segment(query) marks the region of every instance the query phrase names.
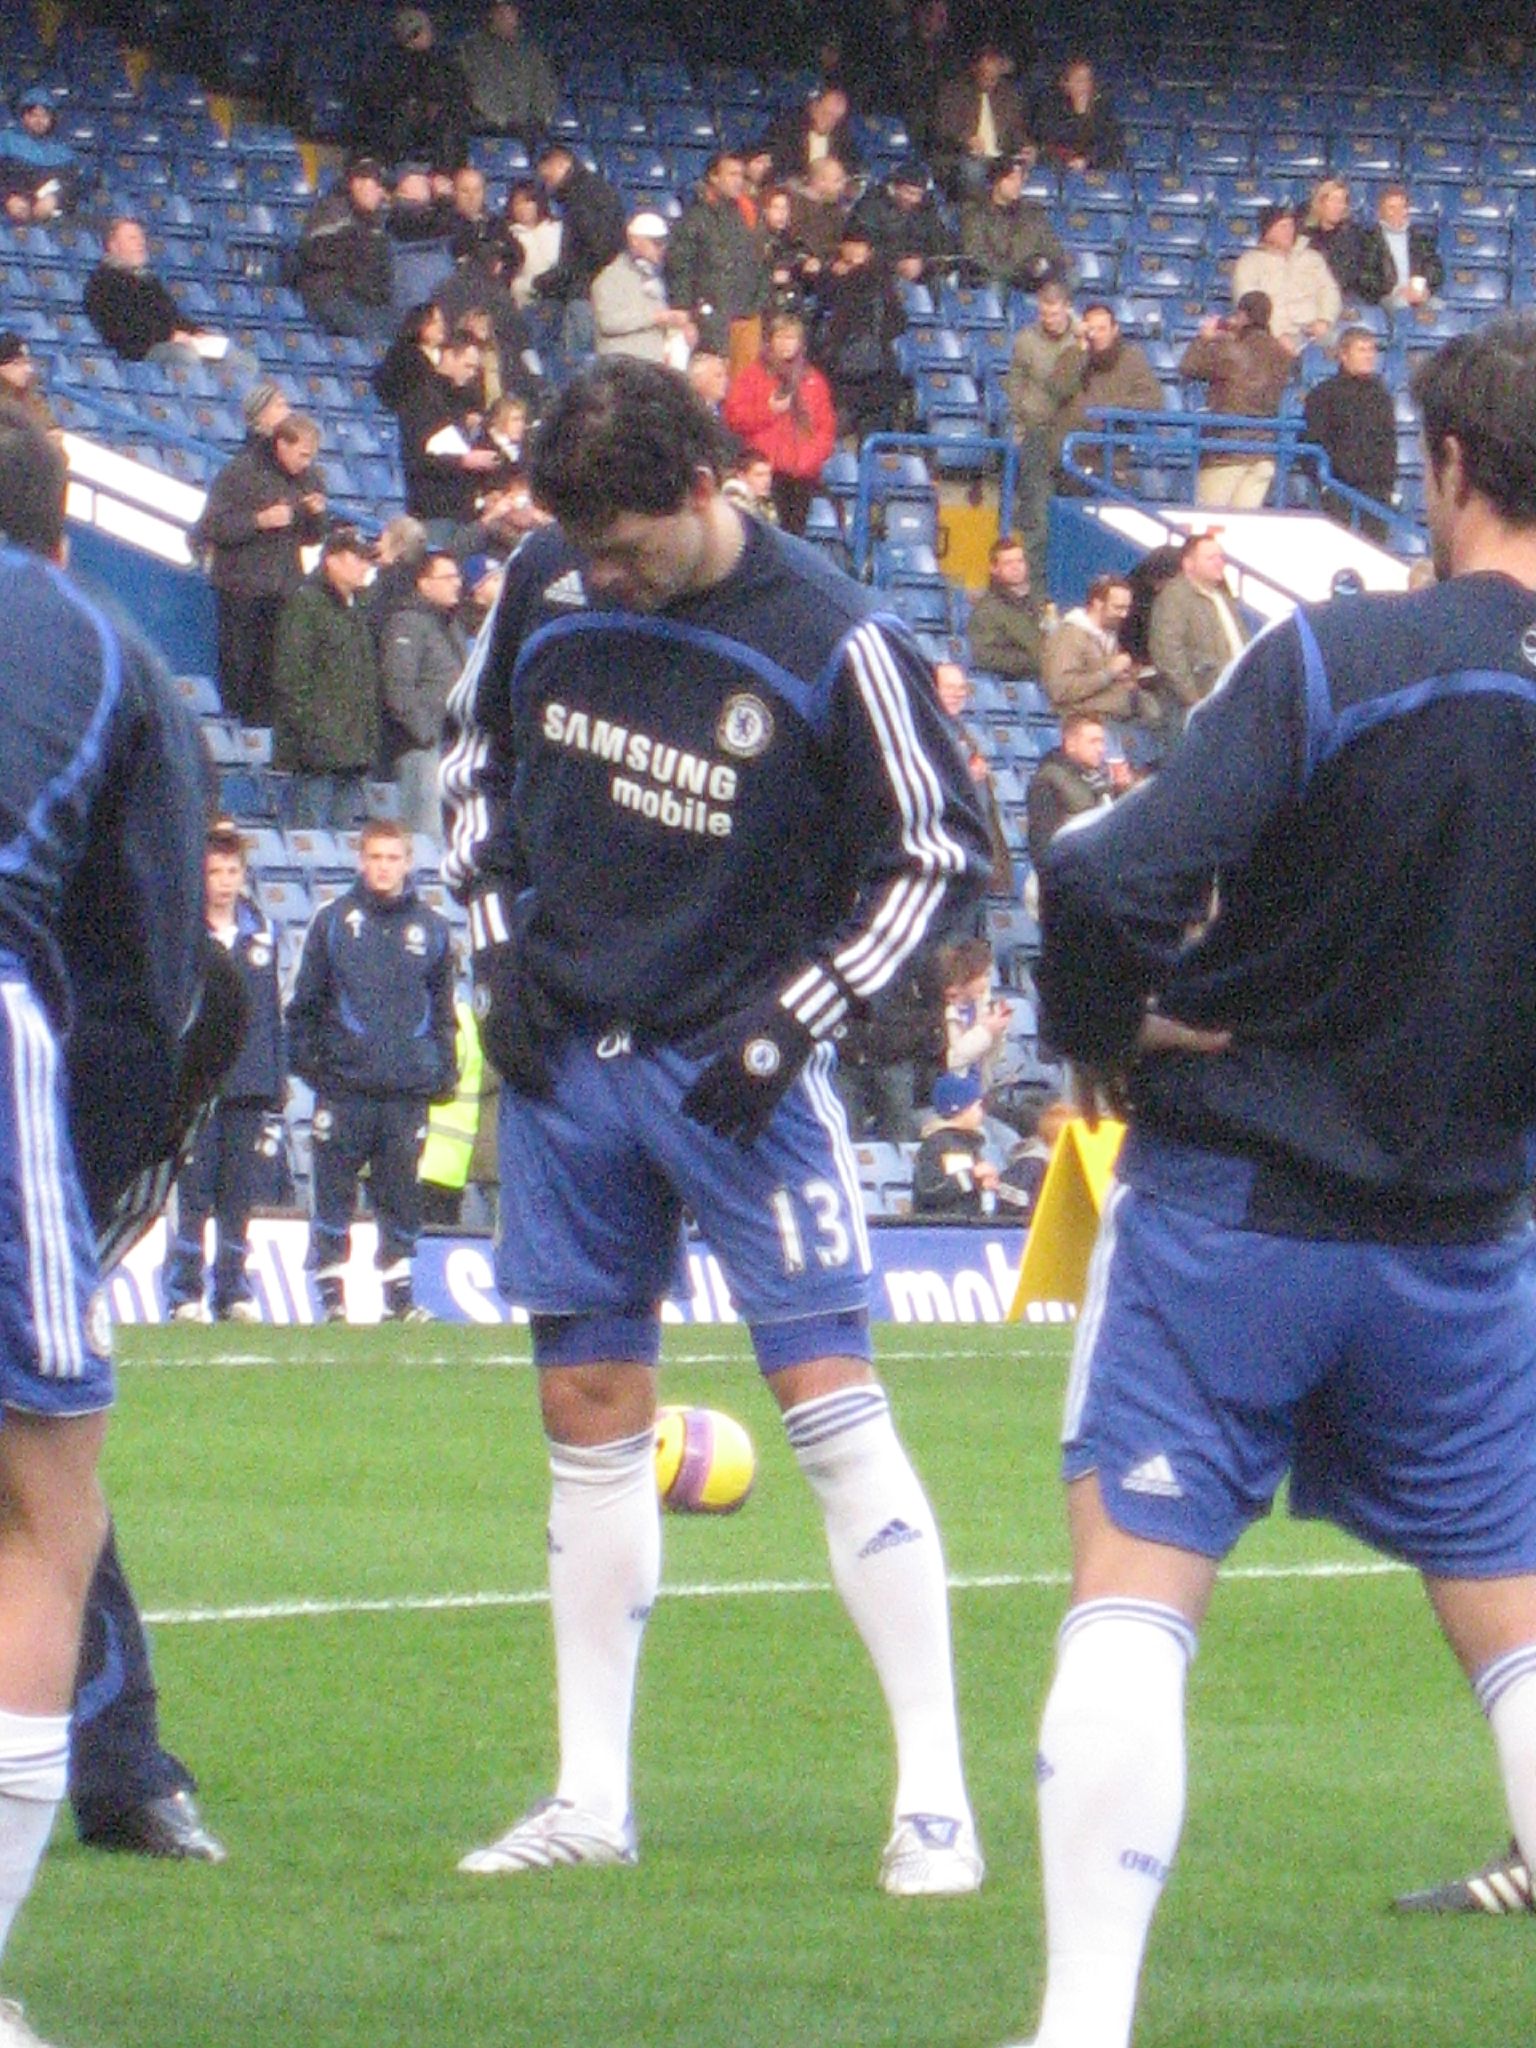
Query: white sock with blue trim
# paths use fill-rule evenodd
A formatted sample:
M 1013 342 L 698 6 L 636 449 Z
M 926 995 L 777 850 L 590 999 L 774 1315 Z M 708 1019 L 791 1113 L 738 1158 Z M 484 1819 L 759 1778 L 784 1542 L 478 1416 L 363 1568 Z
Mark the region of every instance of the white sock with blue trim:
M 645 1627 L 659 1588 L 661 1560 L 660 1515 L 653 1434 L 649 1432 L 591 1448 L 550 1443 L 552 1489 L 548 1528 L 548 1571 L 557 1678 L 560 1767 L 557 1795 L 618 1829 L 630 1811 L 630 1739 L 637 1669 Z
M 1114 1598 L 1088 1602 L 1071 1609 L 1060 1630 L 1057 1669 L 1042 1719 L 1037 1775 L 1048 1956 L 1045 2000 L 1035 2048 L 1125 2048 L 1131 2036 L 1138 1979 L 1150 1923 L 1178 1846 L 1184 1811 L 1184 1683 L 1197 1643 L 1191 1626 L 1175 1610 L 1153 1602 Z
M 68 1715 L 28 1715 L 0 1708 L 0 1952 L 4 1949 L 14 1918 L 30 1890 L 67 1782 L 69 1726 Z
M 968 1818 L 954 1691 L 946 1573 L 941 1541 L 931 1507 L 895 1429 L 883 1388 L 867 1383 L 799 1403 L 783 1415 L 788 1440 L 823 1513 L 834 1584 L 871 1657 L 891 1715 L 897 1754 L 896 1813 Z
M 1529 1869 L 1536 1869 L 1536 1645 L 1528 1645 L 1505 1654 L 1479 1672 L 1473 1685 L 1493 1734 L 1513 1830 Z

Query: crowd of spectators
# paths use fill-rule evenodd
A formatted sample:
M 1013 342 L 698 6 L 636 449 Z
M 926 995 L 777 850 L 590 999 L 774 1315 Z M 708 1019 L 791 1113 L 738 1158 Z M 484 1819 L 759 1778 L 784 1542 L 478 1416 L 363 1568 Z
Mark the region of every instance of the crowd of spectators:
M 213 482 L 192 542 L 217 592 L 219 686 L 228 713 L 274 730 L 274 765 L 290 777 L 293 822 L 354 823 L 367 778 L 391 776 L 412 829 L 436 828 L 430 761 L 445 692 L 494 596 L 499 563 L 536 518 L 522 474 L 522 443 L 547 390 L 594 350 L 678 363 L 740 441 L 734 500 L 798 533 L 835 447 L 911 421 L 907 286 L 945 281 L 1034 295 L 1035 313 L 1012 335 L 1006 399 L 1020 453 L 1018 531 L 1000 536 L 961 651 L 985 675 L 1038 684 L 1063 727 L 1029 785 L 1030 852 L 1062 819 L 1154 767 L 1246 634 L 1214 535 L 1196 536 L 1133 628 L 1132 587 L 1103 577 L 1059 621 L 1044 602 L 1047 499 L 1065 484 L 1064 443 L 1103 409 L 1161 412 L 1164 379 L 1106 299 L 1078 290 L 1079 255 L 1025 185 L 1033 165 L 1111 172 L 1125 160 L 1121 124 L 1087 57 L 1074 57 L 1032 95 L 994 42 L 961 53 L 945 33 L 941 6 L 918 4 L 903 16 L 912 155 L 871 176 L 858 154 L 856 67 L 835 61 L 802 106 L 767 124 L 757 143 L 716 150 L 679 208 L 635 204 L 553 123 L 561 80 L 510 0 L 498 0 L 454 51 L 426 9 L 401 7 L 348 112 L 349 155 L 301 224 L 289 273 L 315 328 L 374 348 L 373 391 L 397 421 L 406 514 L 379 536 L 330 514 L 322 428 L 223 333 L 185 312 L 151 264 L 144 221 L 112 218 L 83 305 L 100 339 L 125 362 L 214 363 L 240 395 L 249 437 Z M 1396 185 L 1360 220 L 1344 184 L 1324 179 L 1303 207 L 1270 207 L 1232 271 L 1230 305 L 1215 306 L 1176 364 L 1213 413 L 1273 422 L 1286 403 L 1305 349 L 1336 351 L 1337 371 L 1306 391 L 1305 427 L 1340 483 L 1387 504 L 1395 487 L 1396 419 L 1369 330 L 1348 323 L 1349 306 L 1422 307 L 1445 281 L 1433 230 Z M 57 135 L 53 101 L 30 92 L 0 134 L 0 205 L 14 224 L 44 223 L 78 204 L 89 170 Z M 915 1140 L 932 1081 L 900 1007 L 844 1050 L 864 1132 Z M 1209 507 L 1264 503 L 1275 469 L 1260 426 L 1221 430 L 1202 444 L 1196 494 Z M 940 687 L 998 826 L 995 893 L 1018 894 L 984 751 L 965 727 L 966 669 L 958 661 Z M 468 158 L 471 135 L 509 136 L 526 145 L 531 170 L 498 190 Z M 24 340 L 0 335 L 0 386 L 44 406 Z

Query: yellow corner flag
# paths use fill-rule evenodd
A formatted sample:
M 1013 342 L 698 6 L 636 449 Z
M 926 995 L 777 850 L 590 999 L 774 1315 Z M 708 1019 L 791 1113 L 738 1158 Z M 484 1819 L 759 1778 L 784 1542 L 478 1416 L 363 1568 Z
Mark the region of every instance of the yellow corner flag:
M 1057 1140 L 1031 1221 L 1009 1320 L 1023 1320 L 1031 1303 L 1049 1303 L 1081 1307 L 1090 1254 L 1125 1129 L 1122 1122 L 1102 1118 L 1094 1130 L 1081 1118 L 1068 1121 Z

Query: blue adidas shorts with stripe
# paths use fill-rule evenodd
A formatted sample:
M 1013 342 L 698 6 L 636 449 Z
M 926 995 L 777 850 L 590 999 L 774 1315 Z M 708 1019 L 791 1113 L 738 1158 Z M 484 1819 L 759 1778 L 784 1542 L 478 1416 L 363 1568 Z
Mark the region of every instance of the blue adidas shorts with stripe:
M 535 1358 L 542 1363 L 656 1358 L 660 1299 L 683 1285 L 684 1212 L 694 1217 L 725 1273 L 736 1310 L 749 1325 L 765 1372 L 829 1353 L 868 1357 L 868 1238 L 846 1121 L 831 1080 L 835 1054 L 821 1047 L 783 1100 L 763 1137 L 749 1148 L 717 1136 L 683 1113 L 679 1103 L 704 1064 L 669 1048 L 636 1053 L 623 1033 L 594 1042 L 573 1038 L 556 1056 L 552 1098 L 536 1102 L 503 1088 L 499 1112 L 500 1228 L 496 1275 L 501 1292 L 535 1316 Z M 581 1319 L 599 1332 L 598 1341 L 562 1348 L 546 1318 Z
M 94 1412 L 110 1405 L 113 1397 L 110 1331 L 98 1282 L 94 1240 L 68 1134 L 62 1061 L 50 1022 L 26 980 L 0 973 L 0 1404 L 37 1414 L 64 1416 Z
M 1289 1471 L 1292 1513 L 1326 1519 L 1433 1575 L 1478 1578 L 1536 1571 L 1536 1238 L 1531 1233 L 1468 1245 L 1398 1245 L 1280 1238 L 1222 1223 L 1131 1187 L 1117 1186 L 1106 1208 L 1076 1339 L 1063 1434 L 1063 1471 L 1069 1481 L 1095 1471 L 1109 1518 L 1132 1535 L 1221 1558 L 1251 1521 L 1264 1514 Z

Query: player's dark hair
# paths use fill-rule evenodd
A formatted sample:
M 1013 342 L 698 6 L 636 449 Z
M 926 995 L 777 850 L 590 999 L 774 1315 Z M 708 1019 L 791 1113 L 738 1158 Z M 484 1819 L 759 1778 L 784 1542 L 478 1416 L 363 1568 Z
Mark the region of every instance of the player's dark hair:
M 1518 527 L 1536 525 L 1536 315 L 1507 314 L 1442 346 L 1412 377 L 1412 393 L 1420 413 L 1426 450 L 1437 477 L 1445 466 L 1448 440 L 1454 437 L 1461 451 L 1463 481 L 1491 504 L 1501 517 Z
M 558 394 L 533 437 L 528 473 L 535 498 L 559 520 L 573 526 L 605 524 L 622 514 L 664 515 L 681 511 L 702 469 L 720 479 L 730 470 L 730 439 L 679 372 L 631 357 L 612 355 L 570 381 Z
M 0 402 L 0 536 L 12 545 L 49 557 L 58 555 L 64 532 L 64 501 L 67 476 L 65 457 L 33 419 L 18 404 L 5 399 Z

